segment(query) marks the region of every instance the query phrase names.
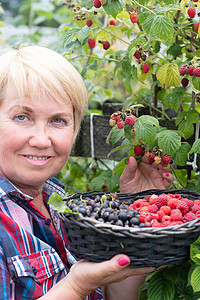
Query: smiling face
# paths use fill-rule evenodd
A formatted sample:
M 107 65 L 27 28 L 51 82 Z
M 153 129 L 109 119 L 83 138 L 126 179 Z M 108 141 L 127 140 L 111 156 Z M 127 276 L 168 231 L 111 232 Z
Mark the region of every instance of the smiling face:
M 74 115 L 72 103 L 70 101 L 62 102 L 58 102 L 46 95 L 41 98 L 36 98 L 25 97 L 22 102 L 18 99 L 15 87 L 10 84 L 5 90 L 4 99 L 0 104 L 0 173 L 13 183 L 17 187 L 22 190 L 25 189 L 40 189 L 48 178 L 56 175 L 64 165 L 68 158 L 74 138 Z

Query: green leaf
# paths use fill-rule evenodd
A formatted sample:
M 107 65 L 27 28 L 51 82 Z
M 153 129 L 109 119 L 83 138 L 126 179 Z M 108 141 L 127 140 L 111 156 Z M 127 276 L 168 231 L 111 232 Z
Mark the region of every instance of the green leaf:
M 69 44 L 73 41 L 75 33 L 77 33 L 80 29 L 76 27 L 74 28 L 67 29 L 63 39 L 63 43 L 65 47 L 67 45 Z
M 193 123 L 198 123 L 199 121 L 199 113 L 195 110 L 193 109 L 188 113 L 187 118 L 189 120 Z
M 194 292 L 199 292 L 200 290 L 200 266 L 199 266 L 195 268 L 191 275 L 191 284 L 193 288 Z
M 132 69 L 130 62 L 126 60 L 127 61 L 123 61 L 122 64 L 122 68 L 123 72 L 128 73 L 126 74 L 130 74 Z
M 162 14 L 166 12 L 168 12 L 174 10 L 179 10 L 180 8 L 180 6 L 171 4 L 164 6 L 157 9 L 157 14 Z
M 132 145 L 128 144 L 124 145 L 123 145 L 116 147 L 110 151 L 107 157 L 109 158 L 111 154 L 112 154 L 118 151 L 125 149 L 131 149 L 132 147 Z
M 193 76 L 192 79 L 192 83 L 195 89 L 200 91 L 200 77 Z
M 174 158 L 174 162 L 179 166 L 185 166 L 187 164 L 188 158 L 188 154 L 191 148 L 190 144 L 186 142 L 183 142 L 181 145 L 181 146 L 175 154 Z
M 53 209 L 59 212 L 63 212 L 66 211 L 66 203 L 64 202 L 62 197 L 55 192 L 49 197 L 48 203 Z
M 179 124 L 178 129 L 179 131 L 183 132 L 184 136 L 186 139 L 190 137 L 194 132 L 194 127 L 193 123 L 189 120 L 187 119 L 185 120 L 184 120 Z
M 158 40 L 165 40 L 165 41 L 170 38 L 170 37 L 173 33 L 173 26 L 170 20 L 170 19 L 163 15 L 158 15 L 154 18 L 153 23 L 153 33 Z
M 172 86 L 176 87 L 180 85 L 180 77 L 179 68 L 177 64 L 175 63 L 167 63 L 165 64 L 159 68 L 156 75 L 157 75 L 157 79 L 158 79 L 162 87 L 165 87 L 165 85 Z
M 124 6 L 125 6 L 126 2 L 126 0 L 107 0 L 106 4 L 104 5 L 103 6 L 103 7 L 107 14 L 113 16 L 111 17 L 116 18 L 117 15 L 122 11 Z
M 126 139 L 128 139 L 131 143 L 132 137 L 132 127 L 128 126 L 130 125 L 125 125 L 124 128 L 124 132 Z
M 148 294 L 148 299 L 151 300 L 162 300 L 160 299 L 168 300 L 172 300 L 174 296 L 175 291 L 174 284 L 170 281 L 165 278 L 162 273 L 158 272 L 152 276 L 152 277 L 149 283 L 147 294 Z
M 143 28 L 147 35 L 149 36 L 152 32 L 154 19 L 155 19 L 156 15 L 152 14 L 144 21 L 143 26 Z
M 195 153 L 200 154 L 200 139 L 199 139 L 195 141 L 192 146 L 191 151 L 190 149 L 189 154 Z
M 132 94 L 132 93 L 131 78 L 129 77 L 127 77 L 125 81 L 124 86 L 128 93 L 131 94 Z
M 88 26 L 84 26 L 81 30 L 77 32 L 77 38 L 82 45 L 87 38 L 88 38 L 90 29 Z
M 114 129 L 112 133 L 111 138 L 112 145 L 115 145 L 124 135 L 124 128 L 122 129 L 117 129 L 119 128 L 115 125 Z
M 83 175 L 83 171 L 80 165 L 76 162 L 73 162 L 69 164 L 70 174 L 70 178 L 72 179 L 79 178 Z
M 126 162 L 127 158 L 124 158 L 113 168 L 112 173 L 115 174 L 119 172 L 122 173 L 120 170 L 122 170 L 123 171 L 126 166 Z
M 153 143 L 154 140 L 156 136 L 156 130 L 155 126 L 154 126 L 145 118 L 141 118 L 137 119 L 134 126 L 137 138 L 138 138 L 147 143 Z
M 159 148 L 160 148 L 167 154 L 171 156 L 172 156 L 177 152 L 181 145 L 181 142 L 180 137 L 176 132 L 169 130 L 164 130 L 159 133 L 158 134 L 158 144 Z
M 154 126 L 159 127 L 159 123 L 157 119 L 156 118 L 149 115 L 143 115 L 139 117 L 139 119 L 142 123 L 143 121 L 146 122 L 144 121 L 148 122 Z M 136 107 L 136 106 L 137 105 L 133 106 Z
M 170 108 L 175 110 L 177 112 L 183 99 L 184 93 L 184 91 L 179 89 L 174 89 L 173 93 L 172 93 L 171 97 L 170 101 L 171 100 Z

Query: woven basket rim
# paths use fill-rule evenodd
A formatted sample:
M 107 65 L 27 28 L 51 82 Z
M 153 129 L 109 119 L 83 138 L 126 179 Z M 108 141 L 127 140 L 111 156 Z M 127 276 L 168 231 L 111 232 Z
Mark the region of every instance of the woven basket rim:
M 145 235 L 151 236 L 157 238 L 162 236 L 171 235 L 176 235 L 187 234 L 188 232 L 200 230 L 200 217 L 194 220 L 183 223 L 183 224 L 164 227 L 124 227 L 101 222 L 95 219 L 89 217 L 85 217 L 77 213 L 72 214 L 72 213 L 65 212 L 60 214 L 61 219 L 65 222 L 66 218 L 72 222 L 74 221 L 82 226 L 88 226 L 92 227 L 96 230 L 105 231 L 105 232 L 109 231 L 109 232 L 125 234 L 132 235 Z M 135 198 L 139 196 L 148 196 L 148 194 L 156 193 L 162 193 L 164 192 L 170 194 L 170 193 L 181 194 L 190 194 L 191 196 L 200 197 L 200 193 L 193 192 L 188 190 L 179 190 L 171 189 L 167 190 L 161 189 L 151 189 L 147 190 L 137 193 L 117 193 L 118 195 L 128 197 Z M 71 195 L 65 200 L 69 200 L 73 198 L 77 198 L 81 196 L 93 195 L 98 194 L 102 195 L 105 194 L 111 194 L 113 193 L 108 193 L 96 191 L 92 191 L 84 193 L 78 193 Z

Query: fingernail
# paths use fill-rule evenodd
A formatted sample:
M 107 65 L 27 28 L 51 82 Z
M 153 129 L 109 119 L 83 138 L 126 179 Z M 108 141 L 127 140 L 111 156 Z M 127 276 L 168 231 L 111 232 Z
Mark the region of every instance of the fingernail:
M 127 259 L 121 258 L 123 259 L 119 259 L 118 263 L 120 266 L 124 266 L 130 263 L 129 262 Z
M 169 173 L 165 173 L 166 176 L 169 176 Z

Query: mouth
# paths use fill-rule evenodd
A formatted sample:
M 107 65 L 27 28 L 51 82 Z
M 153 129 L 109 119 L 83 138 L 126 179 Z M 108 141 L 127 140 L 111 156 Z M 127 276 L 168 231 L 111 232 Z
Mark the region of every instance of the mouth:
M 38 156 L 24 155 L 25 157 L 29 159 L 36 160 L 36 161 L 39 160 L 46 160 L 50 158 L 50 156 Z

